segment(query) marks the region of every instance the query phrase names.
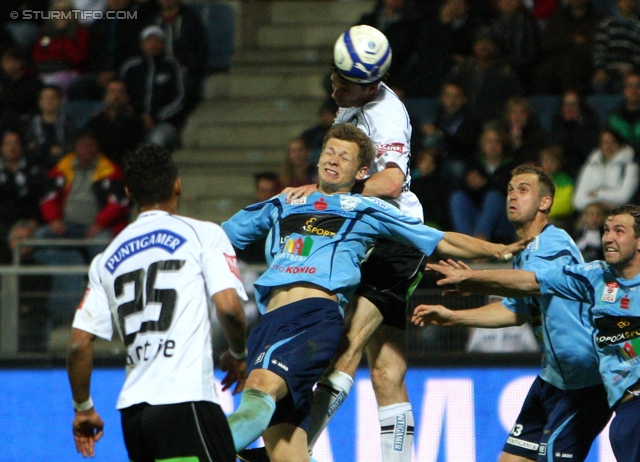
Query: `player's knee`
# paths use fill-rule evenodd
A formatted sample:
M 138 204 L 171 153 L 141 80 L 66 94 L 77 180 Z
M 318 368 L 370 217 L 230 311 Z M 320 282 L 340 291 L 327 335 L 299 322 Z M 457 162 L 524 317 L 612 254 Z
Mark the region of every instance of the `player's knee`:
M 403 388 L 406 369 L 402 368 L 398 368 L 388 367 L 380 365 L 376 365 L 370 369 L 372 385 L 377 394 L 380 393 L 392 393 Z
M 305 447 L 305 450 L 301 452 L 289 452 L 288 450 L 286 454 L 271 454 L 270 459 L 271 462 L 309 462 L 310 459 Z

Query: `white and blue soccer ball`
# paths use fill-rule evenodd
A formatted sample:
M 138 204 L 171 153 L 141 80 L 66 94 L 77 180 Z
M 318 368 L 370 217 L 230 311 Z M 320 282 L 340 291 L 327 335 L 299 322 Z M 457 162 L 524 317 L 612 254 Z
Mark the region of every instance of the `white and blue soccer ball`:
M 350 28 L 339 37 L 334 46 L 334 64 L 340 74 L 349 80 L 359 83 L 370 83 L 381 79 L 389 69 L 392 58 L 391 48 L 385 35 L 375 28 L 365 25 L 358 25 Z

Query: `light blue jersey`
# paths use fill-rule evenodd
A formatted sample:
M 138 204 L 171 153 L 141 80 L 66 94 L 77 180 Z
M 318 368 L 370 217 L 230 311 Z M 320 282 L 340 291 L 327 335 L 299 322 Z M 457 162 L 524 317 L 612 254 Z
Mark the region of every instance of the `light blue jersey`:
M 577 389 L 601 384 L 596 355 L 592 345 L 590 322 L 587 305 L 581 302 L 571 301 L 550 294 L 520 298 L 508 298 L 503 300 L 503 305 L 508 309 L 517 313 L 530 314 L 532 327 L 543 352 L 541 378 L 554 386 L 563 390 Z M 567 265 L 583 263 L 583 258 L 577 246 L 566 232 L 548 224 L 537 237 L 529 244 L 525 250 L 514 258 L 513 268 L 536 272 L 545 268 L 561 268 Z
M 404 215 L 391 205 L 379 199 L 348 194 L 327 195 L 317 192 L 287 204 L 283 195 L 246 207 L 222 225 L 234 246 L 241 248 L 268 234 L 266 248 L 268 269 L 255 283 L 258 307 L 264 314 L 272 287 L 303 283 L 313 284 L 336 294 L 341 307 L 345 306 L 360 281 L 360 263 L 377 238 L 382 237 L 417 247 L 427 255 L 431 255 L 445 233 L 421 224 L 420 220 Z
M 613 407 L 622 397 L 626 389 L 635 384 L 640 378 L 640 275 L 630 280 L 621 279 L 612 268 L 604 262 L 598 261 L 585 264 L 536 271 L 536 276 L 543 294 L 551 294 L 588 303 L 592 330 L 592 339 L 599 361 L 599 370 L 607 391 L 609 404 Z

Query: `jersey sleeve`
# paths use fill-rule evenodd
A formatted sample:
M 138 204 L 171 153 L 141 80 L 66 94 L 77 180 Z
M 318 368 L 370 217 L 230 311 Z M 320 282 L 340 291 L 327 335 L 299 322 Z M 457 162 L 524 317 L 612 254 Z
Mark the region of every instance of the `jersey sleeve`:
M 221 227 L 212 223 L 207 241 L 203 242 L 202 269 L 208 292 L 211 295 L 226 289 L 235 289 L 239 297 L 246 301 L 248 299 L 242 282 L 237 257 L 229 239 Z
M 85 331 L 107 340 L 111 340 L 113 335 L 113 320 L 108 297 L 106 291 L 102 285 L 99 270 L 99 261 L 102 253 L 95 257 L 90 266 L 89 275 L 89 282 L 83 298 L 77 308 L 73 322 L 72 327 Z
M 580 265 L 572 265 L 559 268 L 557 267 L 537 270 L 535 273 L 539 284 L 541 293 L 555 295 L 565 299 L 586 302 L 590 302 L 594 301 L 593 287 L 589 280 L 585 270 L 589 267 L 589 263 Z
M 399 211 L 393 206 L 379 199 L 373 198 L 365 198 L 371 206 L 367 208 L 366 213 L 372 220 L 370 221 L 375 227 L 380 236 L 387 238 L 391 240 L 415 247 L 427 255 L 432 255 L 438 244 L 443 238 L 445 233 L 443 232 L 422 224 L 418 219 L 405 215 Z
M 222 227 L 230 240 L 237 248 L 243 249 L 249 244 L 267 235 L 271 229 L 274 223 L 274 214 L 280 201 L 279 196 L 266 201 L 251 205 L 238 212 L 227 221 L 222 223 Z

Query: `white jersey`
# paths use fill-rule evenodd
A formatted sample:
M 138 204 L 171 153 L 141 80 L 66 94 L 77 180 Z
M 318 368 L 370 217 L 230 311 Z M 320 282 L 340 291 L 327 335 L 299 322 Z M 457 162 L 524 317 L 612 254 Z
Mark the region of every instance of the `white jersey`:
M 100 255 L 91 262 L 87 292 L 75 315 L 72 326 L 110 341 L 116 329 L 127 347 L 126 378 L 117 403 L 118 410 L 144 401 L 154 405 L 198 401 L 219 402 L 214 383 L 210 317 L 212 306 L 211 297 L 218 292 L 232 287 L 246 301 L 246 295 L 241 281 L 234 250 L 223 230 L 218 225 L 158 211 L 141 213 L 135 222 L 126 227 Z
M 410 170 L 410 142 L 412 130 L 409 117 L 406 108 L 397 95 L 385 84 L 381 82 L 372 101 L 362 107 L 340 108 L 335 119 L 335 123 L 348 123 L 356 126 L 366 133 L 373 142 L 377 150 L 377 155 L 375 161 L 369 168 L 367 177 L 385 169 L 387 163 L 392 162 L 398 165 L 405 175 L 401 196 L 390 202 L 400 209 L 404 214 L 423 220 L 423 213 L 421 204 L 413 192 L 409 190 L 411 181 Z

